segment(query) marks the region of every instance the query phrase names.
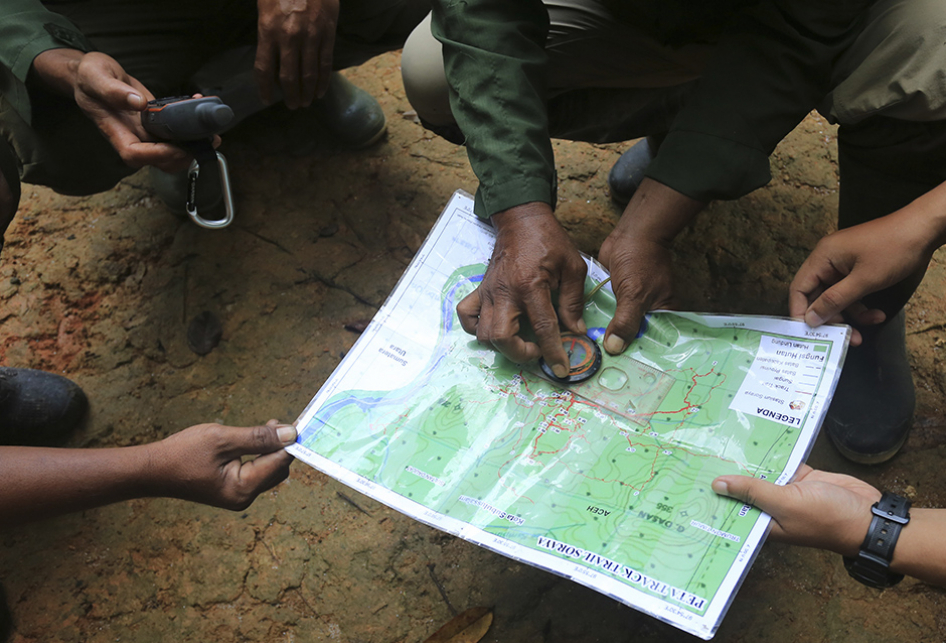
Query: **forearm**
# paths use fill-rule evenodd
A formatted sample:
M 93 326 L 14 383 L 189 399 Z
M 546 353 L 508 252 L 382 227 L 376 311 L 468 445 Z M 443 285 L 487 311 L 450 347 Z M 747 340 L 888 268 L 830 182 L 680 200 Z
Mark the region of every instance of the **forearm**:
M 915 217 L 915 221 L 909 223 L 925 231 L 924 235 L 929 244 L 926 249 L 930 254 L 938 248 L 946 244 L 946 183 L 943 183 L 914 201 L 901 211 Z
M 895 573 L 901 573 L 938 586 L 946 587 L 946 550 L 943 545 L 943 534 L 946 534 L 946 509 L 912 509 L 910 522 L 902 531 L 895 548 L 891 568 Z
M 80 449 L 17 447 L 0 447 L 0 525 L 11 525 L 87 509 L 137 497 L 159 495 L 158 479 L 151 464 L 152 445 L 105 449 Z

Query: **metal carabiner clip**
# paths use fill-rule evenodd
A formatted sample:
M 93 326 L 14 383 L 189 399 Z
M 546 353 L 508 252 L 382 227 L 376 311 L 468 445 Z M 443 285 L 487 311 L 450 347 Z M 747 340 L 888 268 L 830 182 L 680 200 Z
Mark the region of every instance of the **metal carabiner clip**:
M 232 223 L 234 216 L 233 196 L 230 182 L 227 162 L 224 156 L 219 152 L 215 152 L 218 167 L 220 174 L 221 189 L 225 212 L 224 218 L 216 220 L 205 219 L 199 215 L 197 205 L 197 182 L 200 171 L 200 164 L 195 158 L 188 171 L 188 180 L 187 201 L 185 206 L 187 214 L 197 225 L 209 229 L 220 229 L 226 227 Z

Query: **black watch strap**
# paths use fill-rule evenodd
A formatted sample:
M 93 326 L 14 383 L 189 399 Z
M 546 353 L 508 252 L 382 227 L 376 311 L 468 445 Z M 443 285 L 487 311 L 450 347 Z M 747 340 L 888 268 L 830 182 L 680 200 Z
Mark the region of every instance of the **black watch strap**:
M 893 553 L 902 529 L 910 520 L 909 512 L 911 501 L 898 495 L 888 492 L 884 492 L 880 501 L 871 506 L 872 519 L 865 539 L 857 556 L 853 558 L 844 557 L 845 567 L 853 578 L 871 587 L 882 588 L 893 586 L 903 578 L 903 574 L 894 574 L 889 571 L 889 564 L 893 557 Z

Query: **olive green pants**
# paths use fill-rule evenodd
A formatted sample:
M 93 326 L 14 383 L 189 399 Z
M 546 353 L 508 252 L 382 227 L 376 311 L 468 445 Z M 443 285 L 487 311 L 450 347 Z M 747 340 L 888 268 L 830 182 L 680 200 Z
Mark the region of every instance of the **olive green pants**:
M 69 18 L 97 50 L 110 55 L 157 97 L 187 94 L 193 90 L 190 79 L 197 71 L 221 53 L 234 48 L 255 44 L 257 33 L 256 2 L 249 0 L 164 0 L 157 2 L 130 0 L 83 0 L 48 4 L 49 9 Z M 125 165 L 114 150 L 70 98 L 52 94 L 28 81 L 31 109 L 31 123 L 27 123 L 0 92 L 0 169 L 16 192 L 21 182 L 48 186 L 63 194 L 82 195 L 105 191 L 136 170 Z M 429 0 L 341 0 L 334 55 L 336 70 L 359 64 L 381 53 L 400 48 L 408 35 L 429 10 Z M 8 71 L 0 68 L 0 89 L 12 78 Z
M 941 0 L 878 0 L 869 10 L 859 36 L 831 66 L 830 91 L 815 108 L 838 125 L 840 183 L 839 227 L 847 227 L 892 213 L 946 180 L 946 85 L 942 78 L 946 63 L 946 3 Z M 614 142 L 667 132 L 697 83 L 712 45 L 665 46 L 632 26 L 616 20 L 601 0 L 544 0 L 551 24 L 547 40 L 549 97 L 547 107 L 551 137 L 592 142 Z M 402 63 L 406 94 L 420 117 L 434 131 L 459 145 L 464 139 L 451 114 L 440 43 L 431 35 L 429 18 L 419 25 L 406 43 Z M 905 304 L 922 277 L 921 273 L 874 297 L 874 304 L 893 313 Z

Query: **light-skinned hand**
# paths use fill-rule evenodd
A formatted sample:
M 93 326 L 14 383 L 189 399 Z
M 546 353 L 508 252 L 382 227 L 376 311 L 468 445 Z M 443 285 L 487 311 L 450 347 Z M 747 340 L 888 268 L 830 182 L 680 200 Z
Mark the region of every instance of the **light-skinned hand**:
M 773 520 L 770 536 L 773 540 L 803 546 L 825 549 L 847 556 L 856 555 L 863 541 L 871 520 L 871 506 L 880 500 L 881 493 L 869 484 L 847 475 L 825 472 L 803 465 L 792 483 L 782 486 L 763 480 L 747 476 L 730 475 L 717 477 L 711 485 L 717 494 L 728 496 L 754 506 L 771 515 Z

